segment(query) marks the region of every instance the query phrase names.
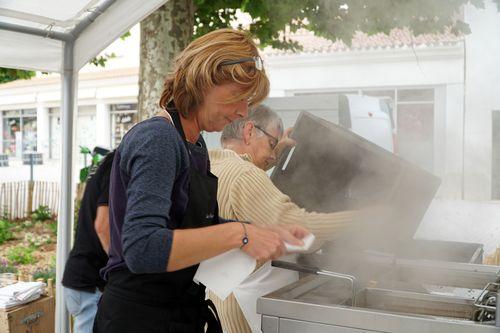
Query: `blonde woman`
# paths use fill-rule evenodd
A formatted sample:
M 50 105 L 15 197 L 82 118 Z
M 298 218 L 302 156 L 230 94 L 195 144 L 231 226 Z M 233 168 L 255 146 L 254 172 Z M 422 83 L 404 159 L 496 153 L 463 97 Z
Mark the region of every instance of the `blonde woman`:
M 253 257 L 262 260 L 280 256 L 284 251 L 283 240 L 298 244 L 307 231 L 299 226 L 272 230 L 238 222 L 220 223 L 216 198 L 217 178 L 210 173 L 210 165 L 204 141 L 200 135 L 200 131 L 221 131 L 225 125 L 247 115 L 248 107 L 259 104 L 268 94 L 269 86 L 256 46 L 246 33 L 227 29 L 212 32 L 192 42 L 177 58 L 174 71 L 167 79 L 160 103 L 163 110 L 157 116 L 139 123 L 128 132 L 117 149 L 110 178 L 110 239 L 109 260 L 102 273 L 108 282 L 100 303 L 94 326 L 95 333 L 128 333 L 203 332 L 207 323 L 209 332 L 221 332 L 220 324 L 213 312 L 213 304 L 205 299 L 205 287 L 192 282 L 198 263 L 232 249 L 240 248 Z

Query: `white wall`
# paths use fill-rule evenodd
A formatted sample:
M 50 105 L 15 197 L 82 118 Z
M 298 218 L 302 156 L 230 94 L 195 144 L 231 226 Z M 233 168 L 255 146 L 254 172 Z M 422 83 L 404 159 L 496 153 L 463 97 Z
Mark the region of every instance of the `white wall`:
M 466 125 L 465 130 L 466 134 L 465 141 L 466 158 L 465 169 L 465 186 L 466 198 L 477 199 L 491 199 L 491 111 L 500 107 L 500 14 L 493 3 L 487 1 L 485 9 L 476 9 L 469 5 L 465 12 L 465 19 L 470 25 L 472 33 L 466 36 L 466 60 L 467 64 L 466 75 Z
M 334 53 L 312 54 L 301 54 L 266 57 L 266 70 L 269 75 L 271 83 L 271 97 L 283 96 L 290 91 L 313 91 L 317 90 L 382 87 L 439 85 L 462 82 L 462 61 L 463 53 L 461 45 L 419 48 L 414 50 L 407 48 L 384 50 L 353 51 Z

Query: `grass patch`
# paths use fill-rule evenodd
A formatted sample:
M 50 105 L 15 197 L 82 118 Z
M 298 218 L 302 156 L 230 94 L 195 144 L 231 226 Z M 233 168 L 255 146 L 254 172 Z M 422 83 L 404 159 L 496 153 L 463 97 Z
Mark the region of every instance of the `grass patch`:
M 0 222 L 0 245 L 9 240 L 13 238 L 12 228 L 13 226 L 9 221 L 5 219 L 1 219 Z
M 53 235 L 57 236 L 57 220 L 53 221 L 52 221 L 47 224 L 47 226 L 52 233 Z
M 16 247 L 10 248 L 7 253 L 7 258 L 11 264 L 16 265 L 23 265 L 32 264 L 36 263 L 36 260 L 33 255 L 34 249 L 31 247 L 18 246 Z

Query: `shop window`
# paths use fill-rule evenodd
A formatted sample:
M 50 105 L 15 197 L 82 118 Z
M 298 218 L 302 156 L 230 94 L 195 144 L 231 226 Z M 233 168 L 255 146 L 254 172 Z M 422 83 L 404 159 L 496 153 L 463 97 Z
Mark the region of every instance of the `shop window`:
M 361 92 L 363 95 L 377 97 L 384 101 L 386 103 L 381 103 L 381 109 L 387 112 L 391 120 L 391 126 L 392 124 L 393 133 L 397 131 L 396 127 L 395 118 L 395 89 L 389 90 L 364 90 Z
M 110 106 L 111 118 L 111 139 L 112 147 L 118 146 L 121 141 L 126 133 L 133 125 L 137 123 L 138 119 L 137 108 L 137 104 L 133 103 L 127 104 L 114 104 Z
M 95 108 L 94 104 L 89 106 L 78 106 L 78 116 L 76 120 L 77 124 L 76 137 L 76 146 L 84 146 L 93 149 L 96 141 L 95 124 Z M 60 107 L 54 107 L 49 110 L 49 139 L 50 143 L 49 150 L 50 158 L 59 159 L 61 152 L 61 139 L 62 131 L 61 124 Z M 79 164 L 84 164 L 84 159 L 82 153 L 77 155 Z
M 411 162 L 424 168 L 432 172 L 434 163 L 434 89 L 399 89 L 397 93 L 397 142 L 399 155 Z
M 3 134 L 2 132 L 3 150 L 4 153 L 12 156 L 21 157 L 23 152 L 32 151 L 37 151 L 36 109 L 26 109 L 24 110 L 15 110 L 3 111 L 2 116 Z
M 384 106 L 390 114 L 393 126 L 396 150 L 399 155 L 411 162 L 430 171 L 433 171 L 434 157 L 434 133 L 435 129 L 434 118 L 434 101 L 435 97 L 434 88 L 392 88 L 370 89 L 359 89 L 347 91 L 339 90 L 333 90 L 328 92 L 322 91 L 299 91 L 292 93 L 296 96 L 300 96 L 330 94 L 359 94 L 378 97 L 382 99 L 386 102 Z
M 398 101 L 401 102 L 434 102 L 434 89 L 398 89 Z
M 400 105 L 398 108 L 398 140 L 399 154 L 411 162 L 416 164 L 430 171 L 433 171 L 434 149 L 434 118 L 433 105 Z

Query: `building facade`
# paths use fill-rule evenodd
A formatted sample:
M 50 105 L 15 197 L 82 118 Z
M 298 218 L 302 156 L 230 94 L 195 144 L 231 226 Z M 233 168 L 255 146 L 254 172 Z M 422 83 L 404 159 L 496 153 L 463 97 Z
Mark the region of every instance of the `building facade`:
M 28 81 L 17 81 L 0 86 L 1 93 L 0 102 L 2 141 L 1 153 L 10 155 L 15 158 L 21 158 L 22 152 L 33 151 L 42 152 L 44 159 L 60 159 L 61 143 L 60 112 L 60 88 L 59 77 L 55 75 L 38 77 Z M 126 69 L 116 69 L 103 72 L 93 72 L 81 74 L 79 79 L 78 100 L 78 110 L 75 123 L 76 147 L 82 146 L 92 148 L 97 145 L 109 148 L 114 147 L 119 143 L 124 134 L 137 120 L 138 67 Z

